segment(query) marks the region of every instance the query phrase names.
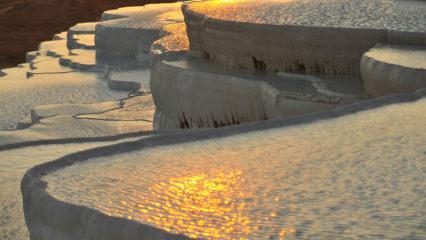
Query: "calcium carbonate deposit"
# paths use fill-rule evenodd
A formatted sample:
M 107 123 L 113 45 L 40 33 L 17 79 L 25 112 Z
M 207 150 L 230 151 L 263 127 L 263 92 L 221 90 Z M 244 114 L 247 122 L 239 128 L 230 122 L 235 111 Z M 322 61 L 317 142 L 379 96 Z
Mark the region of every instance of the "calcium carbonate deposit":
M 205 15 L 210 18 L 247 23 L 264 24 L 292 25 L 305 26 L 325 27 L 381 29 L 408 31 L 412 32 L 416 31 L 423 32 L 426 30 L 426 7 L 424 3 L 420 1 L 386 0 L 370 1 L 358 0 L 274 0 L 267 1 L 255 0 L 228 0 L 222 1 L 204 1 L 193 3 L 188 5 L 189 10 Z
M 373 96 L 380 96 L 387 95 L 391 93 L 396 93 L 409 92 L 421 88 L 426 87 L 426 79 L 425 75 L 426 69 L 426 48 L 420 49 L 416 47 L 391 46 L 384 46 L 378 45 L 364 54 L 361 60 L 361 73 L 363 77 L 365 85 L 369 94 Z
M 192 51 L 203 52 L 206 57 L 225 66 L 251 69 L 275 71 L 305 71 L 309 73 L 316 72 L 328 74 L 359 74 L 359 62 L 363 53 L 378 43 L 388 43 L 426 45 L 426 7 L 423 1 L 404 1 L 394 0 L 366 1 L 338 0 L 334 1 L 324 0 L 275 0 L 271 1 L 250 0 L 204 1 L 191 3 L 184 5 L 183 9 Z
M 57 34 L 51 41 L 47 41 L 40 44 L 38 50 L 27 54 L 27 64 L 23 64 L 17 67 L 3 70 L 5 74 L 0 77 L 0 103 L 0 130 L 14 130 L 36 124 L 30 131 L 21 131 L 0 133 L 0 142 L 4 144 L 13 142 L 63 136 L 64 137 L 77 137 L 98 136 L 108 134 L 151 129 L 153 117 L 139 117 L 143 122 L 137 126 L 133 123 L 125 121 L 111 123 L 99 121 L 91 123 L 87 121 L 77 121 L 74 112 L 66 112 L 68 105 L 80 106 L 82 114 L 87 110 L 84 104 L 92 104 L 91 111 L 85 113 L 94 113 L 121 107 L 112 107 L 108 109 L 103 109 L 101 104 L 95 107 L 94 103 L 122 99 L 127 97 L 130 92 L 137 92 L 149 94 L 150 63 L 136 65 L 136 59 L 102 58 L 97 57 L 98 51 L 95 50 L 95 30 L 98 23 L 80 23 L 70 28 L 68 32 Z M 167 15 L 167 12 L 174 12 L 180 7 L 180 3 L 147 7 L 158 14 L 149 14 L 140 19 L 153 25 L 160 21 L 159 28 L 168 21 L 163 19 L 164 14 L 173 20 L 172 15 Z M 54 114 L 38 119 L 34 119 L 33 110 L 36 106 L 58 104 L 57 109 L 65 109 L 59 114 Z M 154 107 L 152 100 L 144 98 L 153 105 L 144 108 L 150 112 Z M 117 40 L 117 46 L 127 46 L 122 42 Z M 149 32 L 142 23 L 140 30 Z M 148 44 L 157 39 L 154 34 Z M 138 50 L 136 46 L 129 51 L 135 52 Z M 33 130 L 42 126 L 43 130 Z M 93 125 L 98 129 L 91 131 Z M 38 124 L 40 120 L 44 121 L 42 125 Z M 139 22 L 130 18 L 134 23 Z M 69 129 L 73 129 L 71 135 Z M 139 112 L 143 110 L 141 106 Z
M 22 199 L 19 189 L 20 182 L 26 170 L 32 166 L 58 158 L 66 154 L 96 147 L 108 145 L 120 142 L 121 141 L 110 141 L 108 142 L 98 142 L 67 144 L 57 144 L 41 146 L 25 147 L 12 150 L 4 150 L 0 151 L 0 173 L 1 177 L 0 182 L 2 189 L 0 196 L 0 239 L 8 240 L 23 239 L 28 239 L 28 231 L 23 218 Z M 123 140 L 131 140 L 131 138 Z
M 423 226 L 425 221 L 426 139 L 425 131 L 418 131 L 426 128 L 426 99 L 413 103 L 394 105 L 336 119 L 287 128 L 279 128 L 227 137 L 138 150 L 91 159 L 51 173 L 43 178 L 48 184 L 48 192 L 61 200 L 97 209 L 108 215 L 131 219 L 177 233 L 184 233 L 191 237 L 217 239 L 278 239 L 286 237 L 298 239 L 375 239 L 421 239 L 426 237 L 426 232 Z
M 213 0 L 153 4 L 115 9 L 103 13 L 99 22 L 80 23 L 44 42 L 34 51 L 26 53 L 26 63 L 0 71 L 0 239 L 59 240 L 63 239 L 122 240 L 148 239 L 153 240 L 198 238 L 219 239 L 426 239 L 426 161 L 426 2 L 411 0 Z M 21 178 L 22 199 L 19 195 L 19 182 Z
M 97 58 L 95 46 L 95 29 L 98 22 L 93 23 L 82 23 L 72 27 L 68 31 L 55 35 L 51 41 L 42 42 L 37 50 L 28 53 L 26 57 L 27 63 L 8 69 L 2 69 L 0 73 L 0 180 L 2 188 L 0 196 L 0 239 L 28 239 L 28 231 L 25 225 L 19 188 L 21 179 L 26 170 L 38 164 L 49 161 L 69 153 L 113 143 L 112 138 L 122 134 L 144 132 L 152 130 L 155 107 L 150 94 L 150 64 L 136 66 L 135 61 L 118 59 Z M 92 142 L 88 139 L 110 141 L 106 143 Z M 43 143 L 63 142 L 64 144 L 43 145 Z M 161 5 L 149 9 L 163 8 Z M 74 144 L 65 144 L 68 142 L 78 142 Z M 32 147 L 26 145 L 40 145 Z M 170 10 L 176 11 L 176 7 Z M 162 9 L 162 13 L 168 12 Z

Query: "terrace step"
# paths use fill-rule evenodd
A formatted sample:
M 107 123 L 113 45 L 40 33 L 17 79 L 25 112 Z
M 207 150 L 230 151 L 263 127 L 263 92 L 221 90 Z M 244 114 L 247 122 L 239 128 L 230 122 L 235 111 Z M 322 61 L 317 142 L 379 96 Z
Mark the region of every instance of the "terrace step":
M 161 122 L 174 122 L 175 127 L 211 127 L 256 121 L 285 116 L 299 115 L 332 108 L 366 98 L 366 94 L 361 79 L 356 76 L 342 76 L 308 75 L 289 73 L 268 73 L 262 74 L 249 71 L 227 69 L 215 64 L 196 60 L 161 61 L 152 70 L 151 88 L 156 105 L 161 115 L 169 120 Z M 169 128 L 174 126 L 159 126 L 162 128 Z
M 73 37 L 72 39 L 68 39 L 67 46 L 70 49 L 79 49 L 94 50 L 96 49 L 95 44 L 95 35 L 93 34 L 79 34 L 77 35 L 73 35 Z
M 361 73 L 364 80 L 367 91 L 371 96 L 375 97 L 393 94 L 412 92 L 426 87 L 426 47 L 422 47 L 387 45 L 378 45 L 364 54 L 361 60 Z
M 285 0 L 267 1 L 247 0 L 245 1 L 225 1 L 218 4 L 214 1 L 196 1 L 185 3 L 182 8 L 187 26 L 191 50 L 212 61 L 230 67 L 249 69 L 261 71 L 302 71 L 307 73 L 336 74 L 348 74 L 355 75 L 359 74 L 360 68 L 359 63 L 363 54 L 378 43 L 397 42 L 403 45 L 419 44 L 426 45 L 426 4 L 421 1 L 396 1 L 380 0 L 376 1 L 354 0 L 308 1 L 291 1 Z M 342 21 L 342 11 L 349 14 Z
M 107 78 L 109 88 L 119 90 L 135 91 L 150 92 L 150 77 L 151 73 L 150 69 L 142 69 L 138 70 L 131 70 L 125 71 L 113 70 L 108 73 L 106 78 Z
M 162 7 L 162 4 L 154 5 L 147 8 L 142 7 L 144 10 L 135 15 L 129 14 L 130 18 L 126 18 L 104 21 L 98 24 L 96 28 L 96 37 L 95 39 L 98 55 L 105 57 L 134 57 L 139 53 L 143 53 L 148 54 L 152 43 L 159 38 L 161 28 L 165 25 L 183 21 L 183 17 L 180 11 L 181 3 L 176 3 L 172 4 L 166 4 L 167 7 Z

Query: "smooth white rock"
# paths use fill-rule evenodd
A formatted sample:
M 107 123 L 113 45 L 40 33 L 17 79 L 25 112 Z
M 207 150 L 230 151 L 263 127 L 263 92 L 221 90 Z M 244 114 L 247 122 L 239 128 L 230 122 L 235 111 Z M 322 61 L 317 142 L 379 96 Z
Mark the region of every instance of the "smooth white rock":
M 389 45 L 378 45 L 364 54 L 361 60 L 361 74 L 365 84 L 367 91 L 371 96 L 376 97 L 392 94 L 411 92 L 426 87 L 426 47 L 412 47 Z

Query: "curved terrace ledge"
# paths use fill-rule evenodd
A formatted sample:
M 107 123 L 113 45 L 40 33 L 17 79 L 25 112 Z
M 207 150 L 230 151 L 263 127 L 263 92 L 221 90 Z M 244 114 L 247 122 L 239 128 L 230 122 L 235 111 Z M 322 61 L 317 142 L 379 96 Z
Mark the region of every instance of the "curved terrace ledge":
M 381 96 L 405 92 L 409 92 L 426 87 L 426 48 L 393 46 L 382 46 L 378 45 L 364 54 L 361 60 L 361 74 L 368 93 L 372 96 Z
M 148 54 L 152 43 L 159 38 L 161 29 L 165 25 L 181 22 L 183 21 L 183 16 L 180 10 L 181 6 L 181 2 L 172 3 L 152 4 L 139 7 L 131 7 L 109 11 L 105 12 L 102 17 L 103 21 L 96 26 L 95 35 L 95 39 L 97 55 L 105 57 L 136 57 L 137 54 Z
M 328 109 L 361 100 L 366 98 L 362 83 L 356 79 L 328 79 L 307 75 L 280 73 L 260 74 L 256 75 L 244 70 L 231 70 L 203 61 L 181 60 L 177 61 L 161 61 L 152 69 L 151 84 L 151 89 L 159 117 L 164 119 L 159 121 L 159 129 L 216 127 L 269 119 L 278 117 L 298 115 Z
M 328 119 L 391 104 L 415 101 L 426 97 L 426 88 L 413 93 L 391 96 L 360 102 L 350 105 L 341 107 L 334 110 L 295 117 L 277 119 L 218 129 L 209 129 L 197 130 L 187 133 L 157 136 L 142 140 L 89 150 L 69 155 L 54 161 L 37 166 L 27 171 L 22 181 L 21 187 L 23 198 L 25 217 L 26 222 L 31 234 L 31 239 L 57 240 L 64 239 L 120 239 L 124 240 L 131 239 L 138 239 L 142 236 L 152 239 L 187 239 L 187 237 L 168 233 L 160 229 L 127 219 L 108 216 L 96 210 L 61 201 L 53 197 L 46 191 L 47 183 L 43 181 L 42 177 L 52 171 L 78 163 L 86 161 L 91 158 L 96 157 L 108 156 L 114 154 L 123 153 L 160 146 L 186 142 L 190 142 L 239 134 L 244 132 L 265 130 L 278 127 L 282 127 Z
M 203 55 L 213 61 L 227 66 L 250 69 L 274 71 L 302 71 L 310 73 L 315 72 L 330 74 L 359 74 L 359 64 L 362 54 L 378 43 L 409 45 L 426 45 L 426 5 L 422 2 L 383 0 L 374 2 L 341 0 L 327 1 L 303 1 L 277 0 L 268 2 L 252 0 L 235 1 L 214 1 L 185 3 L 182 8 L 188 30 L 188 35 L 190 42 L 190 49 L 197 55 Z M 388 13 L 383 17 L 382 10 Z M 413 16 L 409 19 L 404 17 Z

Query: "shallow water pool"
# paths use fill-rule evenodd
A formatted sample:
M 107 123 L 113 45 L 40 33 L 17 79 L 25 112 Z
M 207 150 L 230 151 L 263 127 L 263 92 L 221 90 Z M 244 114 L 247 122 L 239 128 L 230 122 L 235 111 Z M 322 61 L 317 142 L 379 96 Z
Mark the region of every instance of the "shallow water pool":
M 48 192 L 60 199 L 97 209 L 107 214 L 132 219 L 192 237 L 217 239 L 425 239 L 426 233 L 426 98 L 417 102 L 392 105 L 330 120 L 290 127 L 248 133 L 227 137 L 146 149 L 94 159 L 55 171 L 45 176 L 43 180 L 48 182 Z
M 24 214 L 22 208 L 22 200 L 20 188 L 21 179 L 25 172 L 30 168 L 36 165 L 44 163 L 74 152 L 81 151 L 88 149 L 112 144 L 124 141 L 129 141 L 136 140 L 136 138 L 130 138 L 121 140 L 106 142 L 87 142 L 68 144 L 56 144 L 37 146 L 32 146 L 0 151 L 0 184 L 1 188 L 0 195 L 0 239 L 5 240 L 22 240 L 30 238 L 24 220 Z

